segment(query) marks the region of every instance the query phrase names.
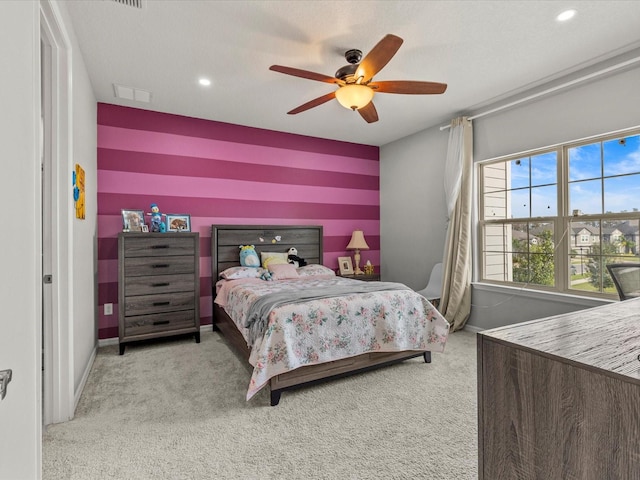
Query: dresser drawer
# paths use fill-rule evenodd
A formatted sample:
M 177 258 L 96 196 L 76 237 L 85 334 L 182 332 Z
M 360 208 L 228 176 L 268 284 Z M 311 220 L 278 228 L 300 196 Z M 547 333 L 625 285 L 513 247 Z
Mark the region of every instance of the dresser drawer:
M 125 316 L 153 314 L 154 313 L 171 312 L 181 310 L 195 309 L 195 294 L 192 290 L 191 292 L 179 292 L 168 295 L 166 294 L 131 296 L 125 297 Z
M 196 328 L 195 310 L 178 311 L 178 312 L 126 317 L 124 323 L 124 332 L 127 337 L 132 336 L 150 334 L 161 332 L 178 330 L 183 329 Z
M 193 274 L 184 274 L 180 275 L 165 275 L 143 276 L 131 276 L 125 278 L 125 297 L 131 296 L 157 294 L 175 292 L 183 292 L 188 291 L 193 292 L 195 287 L 195 280 Z
M 136 257 L 128 259 L 124 267 L 124 277 L 141 276 L 183 274 L 194 273 L 195 267 L 193 257 L 185 256 L 171 256 L 167 257 Z
M 136 257 L 165 256 L 193 256 L 196 248 L 193 236 L 186 236 L 182 238 L 178 236 L 170 236 L 163 234 L 139 234 L 139 237 L 128 237 L 124 247 L 124 254 L 125 258 Z

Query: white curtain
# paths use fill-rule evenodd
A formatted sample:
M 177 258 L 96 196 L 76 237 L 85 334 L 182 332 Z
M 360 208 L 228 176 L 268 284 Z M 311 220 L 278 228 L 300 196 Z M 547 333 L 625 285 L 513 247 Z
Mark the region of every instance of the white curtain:
M 465 117 L 452 119 L 450 131 L 444 181 L 448 219 L 447 236 L 443 261 L 443 274 L 441 302 L 439 308 L 451 326 L 451 332 L 463 328 L 471 312 L 471 240 L 472 232 L 471 228 L 473 165 L 473 142 L 472 121 Z

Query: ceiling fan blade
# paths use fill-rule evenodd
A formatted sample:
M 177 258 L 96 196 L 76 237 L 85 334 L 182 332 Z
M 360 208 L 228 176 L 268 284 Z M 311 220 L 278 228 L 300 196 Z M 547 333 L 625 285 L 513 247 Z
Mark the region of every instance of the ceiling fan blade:
M 344 84 L 344 82 L 337 78 L 328 76 L 326 75 L 308 71 L 295 68 L 277 65 L 272 65 L 269 69 L 277 72 L 298 77 L 327 83 L 336 84 Z
M 310 101 L 286 113 L 292 115 L 297 114 L 327 102 L 335 98 L 335 92 L 331 92 L 327 94 Z
M 441 94 L 445 92 L 447 88 L 447 84 L 434 82 L 412 81 L 380 81 L 367 85 L 377 92 L 382 93 L 409 94 Z
M 362 59 L 356 72 L 356 78 L 363 77 L 361 83 L 366 83 L 386 65 L 396 53 L 402 44 L 404 39 L 388 33 L 383 39 L 379 41 L 369 53 Z
M 378 121 L 378 116 L 377 111 L 372 101 L 367 104 L 367 105 L 357 110 L 365 121 L 368 123 L 373 123 Z

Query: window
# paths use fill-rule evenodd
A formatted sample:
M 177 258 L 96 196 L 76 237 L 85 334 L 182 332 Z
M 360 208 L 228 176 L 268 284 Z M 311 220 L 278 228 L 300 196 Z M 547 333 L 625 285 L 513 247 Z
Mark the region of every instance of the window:
M 586 142 L 569 144 L 480 164 L 480 223 L 481 279 L 485 281 L 521 285 L 531 288 L 598 295 L 615 295 L 615 289 L 605 264 L 620 262 L 640 262 L 640 131 L 634 131 L 624 135 L 608 136 Z

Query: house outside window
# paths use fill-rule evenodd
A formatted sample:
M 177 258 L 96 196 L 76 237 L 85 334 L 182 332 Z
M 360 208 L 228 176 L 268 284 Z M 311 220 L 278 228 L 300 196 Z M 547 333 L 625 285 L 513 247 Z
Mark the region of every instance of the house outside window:
M 615 288 L 606 268 L 607 263 L 639 262 L 640 220 L 640 130 L 634 130 L 621 135 L 610 135 L 492 161 L 483 162 L 479 169 L 480 213 L 479 217 L 481 264 L 480 279 L 487 282 L 519 285 L 528 288 L 601 296 L 616 296 Z

